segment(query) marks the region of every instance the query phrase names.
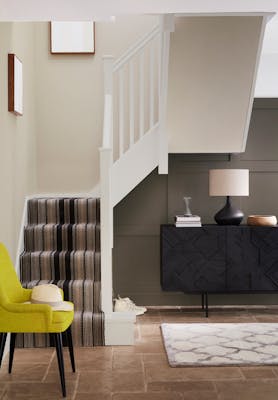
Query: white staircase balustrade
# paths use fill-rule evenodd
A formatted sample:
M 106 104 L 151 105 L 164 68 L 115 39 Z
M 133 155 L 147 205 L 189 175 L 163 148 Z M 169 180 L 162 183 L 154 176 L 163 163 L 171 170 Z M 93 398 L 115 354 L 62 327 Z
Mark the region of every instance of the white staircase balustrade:
M 118 59 L 114 61 L 112 56 L 103 56 L 104 66 L 104 102 L 103 143 L 100 152 L 100 180 L 101 202 L 101 256 L 102 310 L 106 312 L 109 330 L 107 337 L 111 338 L 111 322 L 115 322 L 116 313 L 113 313 L 112 288 L 112 259 L 113 237 L 113 207 L 120 201 L 155 168 L 159 165 L 159 173 L 168 173 L 168 147 L 165 129 L 165 118 L 167 91 L 170 33 L 174 27 L 174 16 L 162 16 L 160 24 L 138 41 Z M 124 324 L 125 330 L 124 335 L 130 336 L 130 344 L 133 340 L 133 332 L 129 335 L 126 331 L 128 324 L 126 320 Z M 129 327 L 133 329 L 134 316 L 131 314 Z M 108 338 L 105 344 L 114 344 Z M 118 334 L 122 330 L 117 327 Z M 123 322 L 120 316 L 119 321 Z
M 115 141 L 114 152 L 114 159 L 118 159 L 129 149 L 134 145 L 136 141 L 141 139 L 146 132 L 150 131 L 158 120 L 159 95 L 158 94 L 159 87 L 160 41 L 160 27 L 156 26 L 151 32 L 146 35 L 119 58 L 113 65 L 113 81 L 114 85 L 113 89 L 115 102 L 114 103 L 114 137 Z

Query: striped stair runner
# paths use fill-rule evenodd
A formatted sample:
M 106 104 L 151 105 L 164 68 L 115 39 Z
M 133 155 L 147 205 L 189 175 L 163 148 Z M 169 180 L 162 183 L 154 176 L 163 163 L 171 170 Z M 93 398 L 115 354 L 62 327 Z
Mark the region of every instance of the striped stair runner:
M 65 299 L 73 302 L 75 306 L 75 315 L 72 327 L 73 339 L 76 346 L 93 346 L 104 345 L 104 316 L 101 310 L 101 301 L 100 297 L 101 285 L 100 256 L 100 199 L 88 198 L 40 198 L 28 200 L 28 223 L 25 228 L 24 239 L 24 251 L 21 255 L 20 265 L 22 286 L 30 288 L 43 283 L 55 283 L 64 290 Z M 36 334 L 18 335 L 17 343 L 18 347 L 42 347 L 50 345 L 48 335 Z

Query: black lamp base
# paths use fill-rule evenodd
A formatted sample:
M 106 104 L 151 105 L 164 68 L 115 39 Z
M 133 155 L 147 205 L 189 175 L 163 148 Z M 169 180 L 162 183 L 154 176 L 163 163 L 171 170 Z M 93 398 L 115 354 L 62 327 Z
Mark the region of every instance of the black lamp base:
M 241 210 L 238 209 L 232 206 L 230 201 L 230 197 L 228 195 L 227 197 L 226 203 L 225 205 L 220 211 L 216 213 L 214 218 L 215 218 L 216 223 L 220 225 L 239 225 L 243 219 L 244 215 Z

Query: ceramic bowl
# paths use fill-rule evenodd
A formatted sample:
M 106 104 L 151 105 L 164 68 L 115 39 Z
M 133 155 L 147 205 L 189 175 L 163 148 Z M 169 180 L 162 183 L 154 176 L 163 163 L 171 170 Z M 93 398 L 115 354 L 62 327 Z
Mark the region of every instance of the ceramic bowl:
M 277 225 L 277 220 L 276 216 L 272 215 L 249 215 L 247 219 L 247 223 L 248 225 L 257 226 L 273 226 Z

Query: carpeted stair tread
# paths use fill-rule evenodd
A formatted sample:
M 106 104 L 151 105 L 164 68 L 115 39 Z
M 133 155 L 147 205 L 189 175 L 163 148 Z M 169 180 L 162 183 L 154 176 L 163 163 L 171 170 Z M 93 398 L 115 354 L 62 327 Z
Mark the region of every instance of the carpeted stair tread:
M 81 250 L 69 251 L 66 250 L 62 251 L 37 251 L 33 252 L 27 251 L 23 252 L 21 256 L 21 264 L 20 268 L 22 281 L 42 280 L 57 279 L 55 280 L 64 279 L 91 279 L 96 281 L 100 281 L 100 252 L 92 250 Z
M 68 223 L 81 223 L 100 222 L 100 198 L 35 198 L 28 201 L 28 224 L 62 223 L 60 224 Z
M 22 286 L 31 290 L 34 286 L 42 284 L 54 284 L 63 289 L 64 293 L 64 298 L 74 303 L 75 310 L 80 311 L 89 311 L 100 312 L 100 305 L 98 300 L 100 295 L 101 286 L 101 282 L 85 279 L 87 280 L 35 280 L 26 282 L 22 282 Z
M 25 228 L 25 251 L 45 251 L 56 250 L 60 251 L 65 250 L 100 250 L 100 228 L 99 224 L 93 223 L 80 223 L 78 224 L 49 224 L 27 225 Z
M 81 346 L 104 345 L 104 315 L 101 311 L 100 221 L 100 199 L 92 198 L 35 198 L 28 201 L 28 221 L 24 231 L 24 250 L 20 258 L 20 266 L 21 280 L 24 287 L 30 288 L 43 283 L 55 283 L 64 290 L 65 299 L 73 301 L 75 308 L 75 315 L 73 325 L 73 337 L 75 345 Z M 18 335 L 17 344 L 22 347 L 40 347 L 49 345 L 49 340 L 46 335 L 30 334 Z

